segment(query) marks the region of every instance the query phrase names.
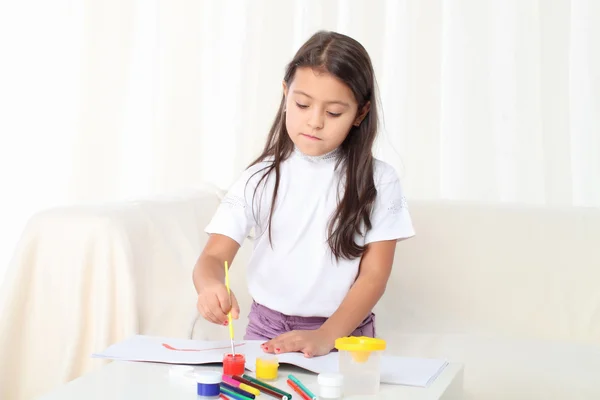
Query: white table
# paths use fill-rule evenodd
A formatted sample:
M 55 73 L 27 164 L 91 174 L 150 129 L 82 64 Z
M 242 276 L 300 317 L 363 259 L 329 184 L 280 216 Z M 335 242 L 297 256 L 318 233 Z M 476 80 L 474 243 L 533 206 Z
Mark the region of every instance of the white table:
M 38 400 L 95 400 L 197 400 L 195 381 L 189 380 L 174 380 L 169 373 L 170 365 L 166 364 L 119 361 L 114 361 L 93 372 L 74 380 Z M 462 382 L 463 368 L 462 364 L 450 363 L 432 384 L 427 388 L 421 388 L 382 384 L 380 392 L 376 399 L 403 400 L 457 400 L 462 399 Z M 287 375 L 291 373 L 298 377 L 308 388 L 318 395 L 318 386 L 316 382 L 316 375 L 292 366 L 282 365 L 279 369 L 279 380 L 273 385 L 293 394 L 293 400 L 301 398 L 285 383 Z M 195 367 L 201 369 L 221 371 L 220 365 Z M 269 400 L 271 397 L 261 394 L 257 399 Z M 356 397 L 344 397 L 352 400 Z

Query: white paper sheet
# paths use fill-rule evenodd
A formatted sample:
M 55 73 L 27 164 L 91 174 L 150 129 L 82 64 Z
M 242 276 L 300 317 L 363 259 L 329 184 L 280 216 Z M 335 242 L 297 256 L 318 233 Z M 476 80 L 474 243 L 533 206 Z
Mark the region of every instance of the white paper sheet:
M 124 341 L 111 346 L 101 353 L 92 354 L 92 357 L 119 360 L 153 362 L 196 365 L 222 362 L 223 355 L 231 352 L 230 341 L 201 341 L 136 335 Z M 425 387 L 429 386 L 441 372 L 448 363 L 444 360 L 389 356 L 383 355 L 381 365 L 381 383 Z M 325 356 L 308 358 L 299 353 L 286 353 L 277 356 L 280 363 L 291 364 L 315 373 L 330 372 L 338 372 L 338 353 L 332 352 Z M 243 353 L 246 358 L 246 368 L 254 372 L 256 358 L 263 353 L 260 347 L 263 341 L 245 341 L 236 343 L 236 352 Z

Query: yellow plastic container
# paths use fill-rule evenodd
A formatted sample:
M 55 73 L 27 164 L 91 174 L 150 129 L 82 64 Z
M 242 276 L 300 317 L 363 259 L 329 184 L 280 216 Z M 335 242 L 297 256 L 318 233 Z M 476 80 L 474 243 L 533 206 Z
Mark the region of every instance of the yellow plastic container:
M 256 359 L 256 378 L 261 380 L 270 381 L 276 380 L 278 376 L 278 371 L 279 363 L 277 357 L 269 355 L 265 355 Z
M 359 395 L 366 396 L 375 395 L 379 392 L 380 382 L 380 374 L 381 356 L 386 347 L 386 343 L 383 339 L 364 337 L 346 337 L 335 340 L 335 347 L 339 352 L 339 371 L 344 377 L 344 386 L 343 391 L 345 396 L 350 396 Z

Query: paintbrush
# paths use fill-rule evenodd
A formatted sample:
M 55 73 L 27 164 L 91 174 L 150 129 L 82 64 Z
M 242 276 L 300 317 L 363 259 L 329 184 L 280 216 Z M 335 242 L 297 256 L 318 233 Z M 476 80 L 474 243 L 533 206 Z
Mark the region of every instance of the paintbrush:
M 231 309 L 230 310 L 228 314 L 228 322 L 231 344 L 231 348 L 232 354 L 235 358 L 234 334 L 231 312 Z M 230 302 L 231 307 L 232 308 L 233 307 L 230 288 L 228 272 L 228 263 L 226 260 L 224 264 L 225 272 L 225 280 L 227 291 L 229 296 Z

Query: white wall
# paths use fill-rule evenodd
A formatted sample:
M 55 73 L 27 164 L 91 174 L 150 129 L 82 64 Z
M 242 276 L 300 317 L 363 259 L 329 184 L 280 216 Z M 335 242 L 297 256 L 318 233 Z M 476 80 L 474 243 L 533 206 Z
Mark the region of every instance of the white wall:
M 278 104 L 284 66 L 301 43 L 317 29 L 334 29 L 362 41 L 374 60 L 386 120 L 376 154 L 399 169 L 410 198 L 513 202 L 546 205 L 600 206 L 600 22 L 600 2 L 592 0 L 524 0 L 296 1 L 98 0 L 25 0 L 0 3 L 0 179 L 3 189 L 0 211 L 0 276 L 27 218 L 37 210 L 59 204 L 110 201 L 192 188 L 206 180 L 226 187 L 259 151 Z

